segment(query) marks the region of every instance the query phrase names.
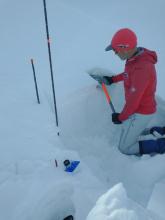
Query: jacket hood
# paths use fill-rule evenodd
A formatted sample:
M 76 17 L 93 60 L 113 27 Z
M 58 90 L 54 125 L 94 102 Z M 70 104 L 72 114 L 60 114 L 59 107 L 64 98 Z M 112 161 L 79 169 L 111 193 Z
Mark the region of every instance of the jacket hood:
M 154 64 L 158 63 L 157 62 L 157 55 L 155 51 L 152 51 L 145 48 L 143 48 L 144 52 L 144 53 L 143 55 L 145 59 L 153 63 Z
M 139 58 L 142 60 L 147 61 L 148 61 L 154 64 L 158 63 L 157 62 L 157 55 L 155 51 L 152 51 L 145 48 L 139 48 L 139 53 L 138 55 L 137 53 L 137 58 L 139 54 Z
M 138 51 L 135 56 L 134 56 L 127 61 L 131 61 L 140 59 L 142 61 L 147 61 L 152 63 L 155 64 L 157 63 L 157 55 L 155 51 L 152 51 L 145 48 L 140 47 L 139 46 Z

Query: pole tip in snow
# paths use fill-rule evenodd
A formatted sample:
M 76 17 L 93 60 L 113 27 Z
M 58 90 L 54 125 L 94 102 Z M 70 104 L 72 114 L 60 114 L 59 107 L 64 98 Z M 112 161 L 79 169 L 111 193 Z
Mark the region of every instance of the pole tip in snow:
M 73 216 L 71 215 L 68 216 L 62 220 L 74 220 Z
M 30 59 L 31 63 L 35 62 L 34 61 L 33 58 Z
M 58 164 L 56 158 L 55 161 L 55 166 L 58 167 Z

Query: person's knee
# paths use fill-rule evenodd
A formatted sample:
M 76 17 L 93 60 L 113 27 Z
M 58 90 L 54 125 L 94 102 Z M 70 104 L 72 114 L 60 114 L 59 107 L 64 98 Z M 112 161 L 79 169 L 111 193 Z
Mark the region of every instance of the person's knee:
M 119 150 L 122 154 L 129 155 L 129 153 L 124 149 L 119 149 Z
M 133 144 L 132 144 L 128 146 L 124 145 L 119 146 L 118 148 L 121 153 L 128 155 L 138 155 L 140 153 L 139 150 L 139 143 L 138 142 Z
M 121 146 L 118 148 L 121 153 L 123 154 L 130 155 L 128 148 L 123 147 L 125 146 Z

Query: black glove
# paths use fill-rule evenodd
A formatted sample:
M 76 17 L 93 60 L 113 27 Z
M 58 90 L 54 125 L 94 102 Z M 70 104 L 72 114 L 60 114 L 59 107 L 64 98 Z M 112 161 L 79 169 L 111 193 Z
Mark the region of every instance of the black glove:
M 104 80 L 103 83 L 105 83 L 107 85 L 112 85 L 110 84 L 114 83 L 113 78 L 113 76 L 109 77 L 110 76 L 104 76 L 103 79 Z M 107 82 L 104 82 L 105 81 Z
M 122 123 L 119 119 L 119 115 L 121 114 L 118 113 L 112 113 L 112 122 L 115 124 L 121 124 Z

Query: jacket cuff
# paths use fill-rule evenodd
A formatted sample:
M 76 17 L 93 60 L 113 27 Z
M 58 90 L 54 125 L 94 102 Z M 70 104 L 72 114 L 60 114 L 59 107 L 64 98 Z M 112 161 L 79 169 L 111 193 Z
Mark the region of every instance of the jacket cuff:
M 123 115 L 119 114 L 118 118 L 121 122 L 125 120 L 122 119 L 122 116 Z

